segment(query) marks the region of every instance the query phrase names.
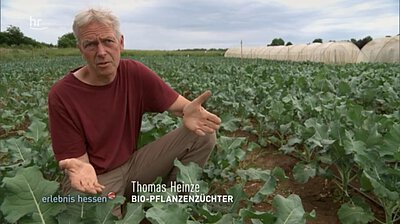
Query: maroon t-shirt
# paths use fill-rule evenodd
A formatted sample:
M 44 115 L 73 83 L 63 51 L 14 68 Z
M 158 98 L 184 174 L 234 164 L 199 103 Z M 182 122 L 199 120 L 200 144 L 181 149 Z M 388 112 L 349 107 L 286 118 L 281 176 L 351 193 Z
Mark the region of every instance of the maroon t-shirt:
M 72 73 L 78 69 L 72 71 L 54 84 L 49 93 L 49 117 L 52 145 L 56 159 L 61 160 L 68 158 L 76 158 L 87 152 L 90 161 L 98 174 L 111 170 L 125 163 L 136 149 L 143 113 L 148 112 L 163 112 L 173 104 L 179 95 L 151 70 L 139 62 L 128 59 L 121 59 L 116 76 L 112 83 L 102 86 L 94 86 L 86 84 L 77 79 Z

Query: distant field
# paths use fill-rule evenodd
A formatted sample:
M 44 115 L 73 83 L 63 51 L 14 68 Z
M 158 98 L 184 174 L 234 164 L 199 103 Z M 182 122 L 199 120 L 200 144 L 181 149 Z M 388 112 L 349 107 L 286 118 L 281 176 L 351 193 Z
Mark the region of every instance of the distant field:
M 43 57 L 66 56 L 76 56 L 80 55 L 78 48 L 30 48 L 0 48 L 0 60 L 17 59 L 23 57 Z M 220 50 L 165 50 L 126 50 L 121 54 L 124 56 L 223 56 L 226 51 Z

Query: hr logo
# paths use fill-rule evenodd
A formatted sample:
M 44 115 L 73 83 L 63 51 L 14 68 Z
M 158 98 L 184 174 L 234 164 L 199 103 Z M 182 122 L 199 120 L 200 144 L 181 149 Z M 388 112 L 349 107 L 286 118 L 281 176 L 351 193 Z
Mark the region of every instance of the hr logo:
M 46 27 L 42 27 L 44 26 L 40 24 L 42 24 L 42 19 L 38 18 L 33 18 L 35 17 L 30 16 L 30 29 L 39 30 L 43 30 L 48 28 Z

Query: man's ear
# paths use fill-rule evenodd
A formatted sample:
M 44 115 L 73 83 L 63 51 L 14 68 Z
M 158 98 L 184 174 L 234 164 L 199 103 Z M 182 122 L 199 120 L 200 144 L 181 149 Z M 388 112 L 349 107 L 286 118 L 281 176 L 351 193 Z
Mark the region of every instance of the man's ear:
M 124 37 L 121 33 L 120 41 L 119 39 L 120 43 L 120 51 L 123 51 L 124 49 Z

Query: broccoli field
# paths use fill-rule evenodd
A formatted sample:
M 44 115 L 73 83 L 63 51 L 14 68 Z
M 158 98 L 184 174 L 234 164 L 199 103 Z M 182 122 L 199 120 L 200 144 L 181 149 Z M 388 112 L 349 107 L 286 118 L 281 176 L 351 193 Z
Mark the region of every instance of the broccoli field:
M 79 56 L 60 56 L 50 58 L 42 57 L 0 61 L 0 223 L 138 223 L 145 219 L 152 223 L 332 223 L 384 223 L 391 224 L 400 222 L 400 64 L 362 64 L 329 65 L 320 63 L 230 59 L 221 57 L 147 56 L 134 57 L 156 72 L 179 93 L 189 99 L 193 99 L 206 90 L 211 90 L 213 94 L 205 105 L 207 109 L 220 116 L 223 122 L 217 134 L 218 142 L 208 163 L 203 170 L 194 164 L 185 165 L 175 161 L 181 172 L 177 181 L 201 184 L 203 194 L 227 194 L 233 196 L 233 203 L 128 203 L 126 216 L 119 221 L 109 213 L 115 204 L 123 204 L 124 198 L 119 196 L 104 203 L 43 203 L 43 197 L 60 195 L 59 183 L 63 176 L 53 156 L 48 128 L 47 95 L 51 85 L 68 71 L 84 63 Z M 180 119 L 166 113 L 158 114 L 146 114 L 143 120 L 140 146 L 148 143 L 180 125 Z M 332 215 L 324 219 L 319 205 L 308 206 L 300 189 L 316 191 L 323 186 L 329 190 L 316 193 L 321 204 L 333 209 Z M 296 191 L 290 188 L 297 185 Z

